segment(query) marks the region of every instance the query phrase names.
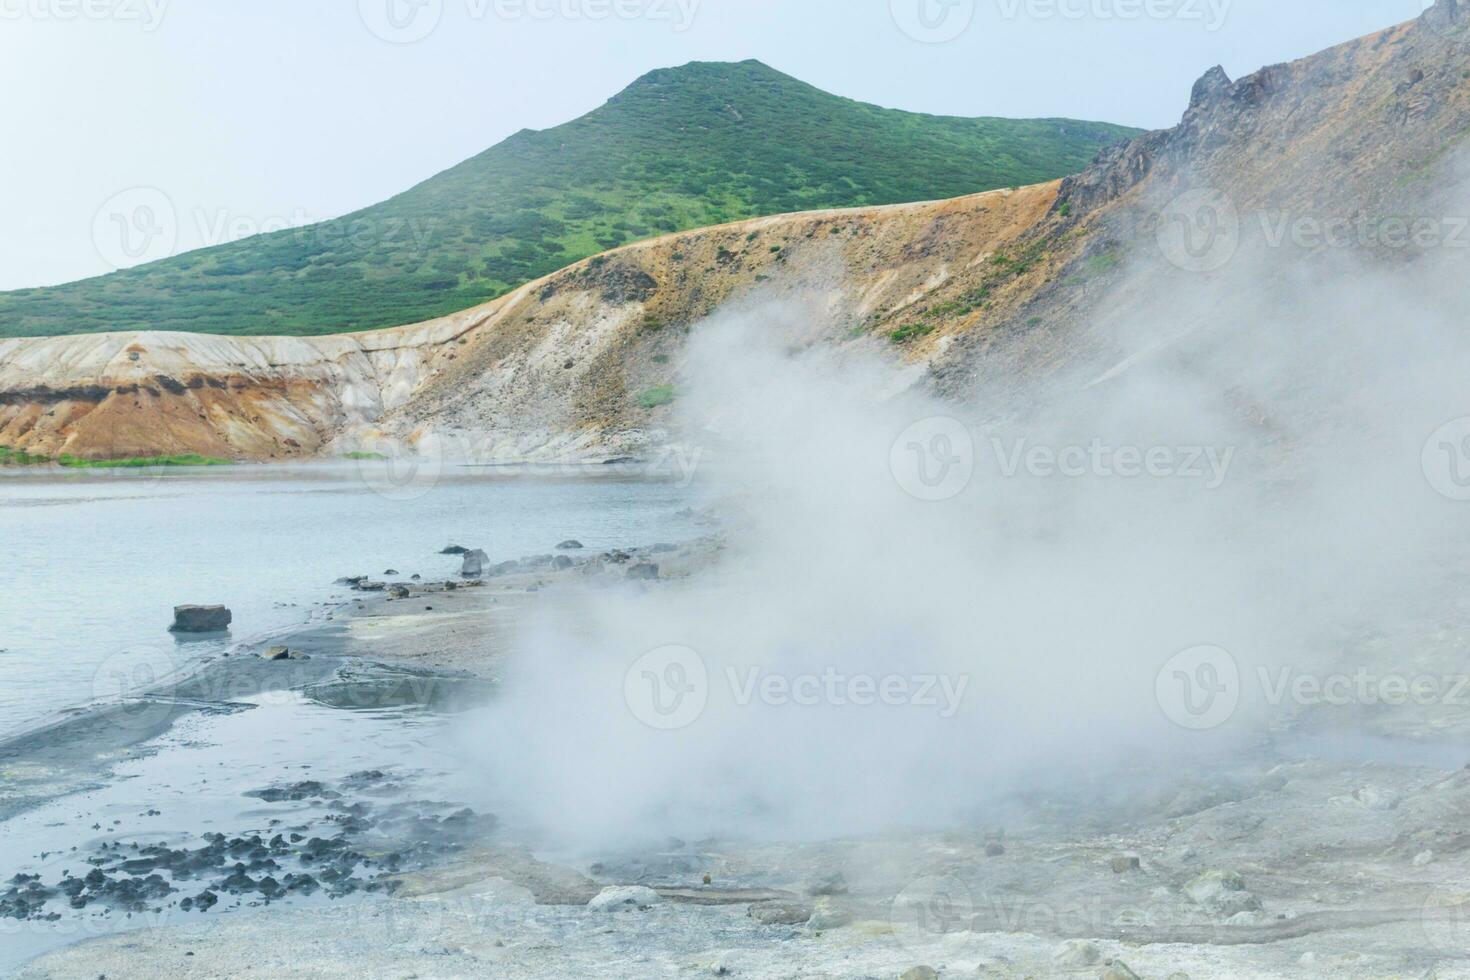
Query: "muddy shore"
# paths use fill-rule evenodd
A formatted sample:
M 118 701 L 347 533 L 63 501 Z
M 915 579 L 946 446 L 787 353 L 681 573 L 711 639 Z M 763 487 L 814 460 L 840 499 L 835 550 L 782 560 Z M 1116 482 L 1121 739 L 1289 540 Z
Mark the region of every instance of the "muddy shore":
M 177 866 L 240 877 L 208 891 L 240 912 L 224 916 L 192 909 L 42 955 L 15 974 L 23 978 L 271 975 L 275 977 L 675 976 L 988 977 L 1470 977 L 1470 778 L 1457 747 L 1408 739 L 1389 745 L 1336 743 L 1335 758 L 1314 751 L 1311 741 L 1283 731 L 1209 772 L 1100 771 L 1094 784 L 1034 793 L 1004 811 L 943 833 L 902 833 L 826 842 L 672 841 L 653 851 L 554 861 L 495 830 L 494 814 L 416 806 L 432 798 L 422 784 L 404 796 L 377 795 L 372 787 L 401 777 L 368 771 L 339 782 L 285 779 L 263 789 L 262 802 L 284 807 L 281 839 L 243 834 L 150 852 L 138 871 Z M 148 748 L 157 731 L 190 713 L 233 710 L 220 692 L 288 688 L 337 707 L 420 703 L 448 710 L 490 695 L 517 622 L 590 588 L 627 587 L 626 562 L 592 568 L 585 557 L 564 568 L 536 567 L 489 577 L 482 587 L 413 584 L 406 597 L 366 592 L 300 631 L 268 640 L 299 659 L 266 662 L 251 648 L 206 664 L 143 701 L 169 707 L 121 736 L 98 739 L 118 705 L 62 722 L 8 757 L 11 769 L 49 769 L 58 791 Z M 659 555 L 662 579 L 694 575 L 715 557 L 709 543 Z M 440 841 L 433 853 L 415 852 L 399 842 L 414 837 Z M 205 882 L 197 879 L 168 900 L 194 899 Z M 101 866 L 109 871 L 138 856 L 126 854 Z
M 109 664 L 147 682 L 119 699 L 77 708 L 0 743 L 0 815 L 9 830 L 0 882 L 0 928 L 45 947 L 58 945 L 58 937 L 97 935 L 210 911 L 345 900 L 399 887 L 396 875 L 441 864 L 455 850 L 490 839 L 495 816 L 454 803 L 442 774 L 387 745 L 374 756 L 372 727 L 354 736 L 353 717 L 372 718 L 378 727 L 426 728 L 489 699 L 514 626 L 533 598 L 548 605 L 569 588 L 649 587 L 646 576 L 655 556 L 669 577 L 679 577 L 681 563 L 707 560 L 711 544 L 529 558 L 488 568 L 483 576 L 434 581 L 395 572 L 390 582 L 358 581 L 347 601 L 314 610 L 308 623 L 206 655 L 171 674 L 153 677 L 154 664 Z M 260 784 L 248 784 L 201 811 L 203 824 L 152 808 L 149 792 L 187 790 L 164 773 L 181 751 L 241 732 L 300 726 L 314 718 L 341 718 L 331 729 L 360 740 L 370 765 L 334 781 L 292 775 L 304 760 L 340 761 L 330 749 L 321 752 L 304 726 L 300 753 L 287 745 L 274 756 L 262 751 Z M 0 960 L 0 973 L 13 968 L 20 943 Z

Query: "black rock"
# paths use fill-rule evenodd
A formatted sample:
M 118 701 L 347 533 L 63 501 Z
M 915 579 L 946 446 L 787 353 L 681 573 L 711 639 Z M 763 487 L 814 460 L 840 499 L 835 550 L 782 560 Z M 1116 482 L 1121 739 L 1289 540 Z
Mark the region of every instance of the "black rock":
M 581 550 L 585 547 L 582 543 L 573 539 L 565 541 L 558 545 L 556 550 Z
M 232 612 L 222 605 L 209 606 L 183 605 L 174 608 L 174 622 L 170 629 L 173 633 L 211 633 L 227 631 L 232 621 Z

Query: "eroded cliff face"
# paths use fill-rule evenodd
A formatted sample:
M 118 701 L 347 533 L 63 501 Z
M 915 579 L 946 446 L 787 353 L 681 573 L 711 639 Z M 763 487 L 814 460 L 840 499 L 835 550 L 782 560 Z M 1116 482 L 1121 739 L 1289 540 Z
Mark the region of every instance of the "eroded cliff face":
M 817 341 L 874 344 L 896 359 L 924 360 L 940 338 L 897 345 L 884 334 L 915 302 L 1003 249 L 1047 214 L 1059 186 L 1055 183 L 934 203 L 771 217 L 652 240 L 592 258 L 478 308 L 428 323 L 370 333 L 308 338 L 236 338 L 168 333 L 111 334 L 0 342 L 0 444 L 36 454 L 104 458 L 187 452 L 241 459 L 267 459 L 434 444 L 435 452 L 477 461 L 605 458 L 641 450 L 660 440 L 670 409 L 657 394 L 678 383 L 683 344 L 702 318 L 730 299 L 762 291 L 817 293 L 827 298 Z
M 411 327 L 370 333 L 314 338 L 234 338 L 176 333 L 121 333 L 0 341 L 0 444 L 39 455 L 108 458 L 191 452 L 230 458 L 273 459 L 316 453 L 345 427 L 369 421 L 407 401 L 425 377 L 447 361 L 474 318 L 461 315 Z
M 144 333 L 0 341 L 0 444 L 40 454 L 110 457 L 187 452 L 257 460 L 429 444 L 439 453 L 483 461 L 607 458 L 647 450 L 666 440 L 686 340 L 708 314 L 730 301 L 794 298 L 811 306 L 811 326 L 797 341 L 879 352 L 900 367 L 897 378 L 967 400 L 1070 383 L 1133 354 L 1107 318 L 1148 297 L 1198 286 L 1197 272 L 1169 267 L 1155 233 L 1172 203 L 1198 189 L 1224 195 L 1246 239 L 1267 220 L 1328 222 L 1394 214 L 1433 201 L 1436 180 L 1470 133 L 1470 9 L 1458 0 L 1441 0 L 1419 20 L 1235 81 L 1214 68 L 1196 84 L 1181 125 L 1103 152 L 1089 170 L 1066 181 L 923 204 L 772 217 L 651 240 L 587 260 L 483 306 L 430 323 L 358 335 L 267 339 Z M 1380 250 L 1383 262 L 1412 261 L 1413 247 Z

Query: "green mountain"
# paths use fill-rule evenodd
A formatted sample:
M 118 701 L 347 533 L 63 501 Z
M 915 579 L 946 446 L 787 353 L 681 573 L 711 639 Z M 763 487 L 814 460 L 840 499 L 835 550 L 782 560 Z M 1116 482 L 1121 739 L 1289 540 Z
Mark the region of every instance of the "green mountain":
M 265 234 L 67 285 L 0 293 L 0 337 L 145 329 L 237 334 L 312 334 L 342 332 L 413 322 L 468 308 L 589 255 L 648 236 L 787 211 L 928 200 L 1053 179 L 1082 169 L 1101 146 L 1125 139 L 1138 131 L 1114 125 L 1058 119 L 1026 120 L 942 117 L 885 109 L 833 96 L 754 61 L 697 64 L 649 73 L 594 112 L 548 131 L 525 131 L 381 204 L 317 225 Z

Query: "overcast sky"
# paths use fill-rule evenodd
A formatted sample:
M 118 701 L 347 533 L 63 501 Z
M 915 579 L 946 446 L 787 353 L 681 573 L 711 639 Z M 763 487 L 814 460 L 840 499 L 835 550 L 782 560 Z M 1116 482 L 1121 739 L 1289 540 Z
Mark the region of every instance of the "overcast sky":
M 1215 62 L 1237 77 L 1265 64 L 1288 60 L 1416 16 L 1428 0 L 0 0 L 0 289 L 49 284 L 101 273 L 130 261 L 93 234 L 119 196 L 163 202 L 175 212 L 174 252 L 264 229 L 328 218 L 386 198 L 527 127 L 546 128 L 588 112 L 649 69 L 692 61 L 756 58 L 831 92 L 891 107 L 955 115 L 1066 116 L 1161 128 L 1178 121 L 1193 81 Z

